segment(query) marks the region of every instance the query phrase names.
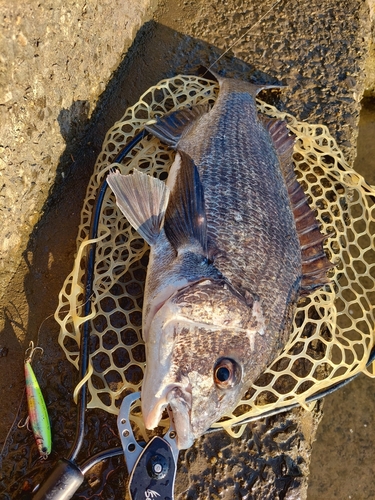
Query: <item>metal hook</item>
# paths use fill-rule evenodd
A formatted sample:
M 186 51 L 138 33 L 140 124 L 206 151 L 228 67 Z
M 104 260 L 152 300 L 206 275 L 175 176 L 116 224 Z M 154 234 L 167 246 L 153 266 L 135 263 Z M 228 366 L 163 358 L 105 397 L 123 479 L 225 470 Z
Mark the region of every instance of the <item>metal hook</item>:
M 29 432 L 32 431 L 32 430 L 29 425 L 30 423 L 30 418 L 28 415 L 23 422 L 22 424 L 22 419 L 20 419 L 17 425 L 18 428 L 20 429 L 26 427 Z
M 25 353 L 25 363 L 31 363 L 36 351 L 40 350 L 40 352 L 42 356 L 44 352 L 43 348 L 42 348 L 38 346 L 34 347 L 34 342 L 32 341 L 30 341 L 29 346 L 26 350 Z

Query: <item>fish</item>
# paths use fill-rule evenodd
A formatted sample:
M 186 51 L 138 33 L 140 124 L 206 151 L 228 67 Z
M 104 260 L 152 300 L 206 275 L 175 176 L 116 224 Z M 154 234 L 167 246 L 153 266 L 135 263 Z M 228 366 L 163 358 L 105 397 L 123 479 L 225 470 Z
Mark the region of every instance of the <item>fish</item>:
M 323 241 L 328 237 L 320 232 L 319 225 L 294 172 L 292 159 L 294 140 L 284 122 L 259 115 L 255 99 L 259 91 L 268 87 L 213 74 L 219 83 L 219 94 L 212 108 L 202 105 L 170 112 L 146 124 L 147 131 L 175 150 L 176 154 L 166 182 L 136 170 L 127 176 L 113 170 L 106 179 L 116 197 L 116 203 L 129 222 L 151 247 L 145 287 L 142 328 L 146 352 L 146 366 L 141 392 L 142 414 L 146 428 L 153 430 L 158 424 L 167 405 L 172 409 L 178 449 L 187 449 L 216 421 L 233 411 L 246 392 L 285 345 L 290 333 L 298 298 L 329 282 L 327 271 L 332 267 L 323 250 Z

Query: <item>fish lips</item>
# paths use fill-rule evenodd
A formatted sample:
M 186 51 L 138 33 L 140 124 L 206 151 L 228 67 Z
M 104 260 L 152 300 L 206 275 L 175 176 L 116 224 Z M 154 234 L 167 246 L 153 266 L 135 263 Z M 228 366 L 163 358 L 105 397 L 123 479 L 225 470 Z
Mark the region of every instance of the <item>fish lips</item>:
M 193 445 L 195 438 L 191 424 L 191 402 L 186 401 L 186 395 L 184 395 L 180 388 L 175 388 L 168 393 L 167 399 L 173 414 L 173 421 L 177 436 L 177 445 L 179 449 L 188 449 Z
M 146 397 L 142 397 L 142 412 L 145 425 L 147 429 L 152 429 L 158 426 L 164 408 L 169 404 L 173 415 L 173 421 L 176 433 L 176 441 L 179 449 L 187 449 L 193 445 L 195 438 L 191 423 L 191 391 L 180 386 L 172 385 L 164 389 L 164 394 L 157 401 L 153 401 Z

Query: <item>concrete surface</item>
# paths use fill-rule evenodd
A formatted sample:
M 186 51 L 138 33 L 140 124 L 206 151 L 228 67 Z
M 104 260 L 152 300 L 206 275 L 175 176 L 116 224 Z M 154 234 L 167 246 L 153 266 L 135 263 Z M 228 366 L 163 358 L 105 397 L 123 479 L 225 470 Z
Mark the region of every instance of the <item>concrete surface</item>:
M 10 2 L 1 0 L 0 41 L 1 52 L 0 59 L 0 179 L 0 299 L 19 264 L 31 233 L 40 216 L 52 186 L 67 174 L 72 161 L 70 156 L 77 141 L 81 139 L 98 101 L 113 73 L 118 67 L 141 25 L 150 19 L 156 0 L 53 1 L 31 2 L 19 0 Z
M 366 62 L 370 46 L 370 23 L 367 3 L 350 0 L 344 3 L 312 0 L 308 4 L 294 0 L 279 2 L 267 15 L 270 5 L 230 0 L 218 3 L 187 1 L 161 1 L 153 22 L 144 25 L 126 55 L 122 57 L 130 42 L 124 26 L 124 4 L 83 2 L 47 3 L 3 2 L 2 37 L 2 81 L 8 86 L 2 105 L 4 129 L 2 174 L 3 198 L 2 227 L 8 226 L 8 241 L 2 245 L 3 291 L 0 345 L 0 399 L 8 402 L 0 408 L 0 433 L 3 440 L 17 414 L 23 391 L 22 359 L 29 340 L 38 341 L 45 349 L 46 355 L 36 368 L 47 397 L 54 433 L 54 453 L 49 462 L 37 463 L 31 436 L 27 432 L 13 428 L 6 445 L 0 484 L 10 499 L 27 492 L 69 448 L 75 428 L 75 409 L 70 397 L 77 377 L 56 346 L 57 328 L 49 315 L 54 312 L 63 280 L 72 268 L 79 215 L 86 185 L 106 130 L 141 93 L 162 78 L 181 72 L 193 72 L 200 64 L 211 65 L 222 50 L 233 46 L 215 67 L 247 77 L 280 80 L 288 85 L 277 105 L 312 123 L 326 123 L 350 162 L 354 159 L 361 97 L 363 93 Z M 213 498 L 305 498 L 311 448 L 321 411 L 319 404 L 315 412 L 308 414 L 300 410 L 250 425 L 242 439 L 235 441 L 224 435 L 213 438 L 207 435 L 181 458 L 176 489 L 178 498 L 198 499 Z M 101 494 L 103 498 L 123 498 L 123 464 L 113 459 L 89 475 L 88 484 L 75 498 L 91 498 Z M 99 412 L 90 412 L 85 446 L 80 458 L 117 443 L 112 420 Z M 325 451 L 318 457 L 309 493 L 310 498 L 347 498 L 336 488 L 327 490 L 332 474 L 324 481 L 320 479 L 327 468 Z M 367 473 L 358 482 L 354 498 L 368 498 L 368 483 L 373 477 Z M 346 473 L 358 478 L 358 469 L 348 466 Z M 55 21 L 50 28 L 46 17 L 52 12 Z M 19 88 L 13 75 L 24 75 Z M 332 447 L 331 438 L 322 444 L 324 450 Z M 263 14 L 264 19 L 245 34 Z M 332 427 L 332 416 L 324 427 Z M 43 40 L 48 41 L 43 55 Z M 135 26 L 141 25 L 143 13 Z M 75 43 L 75 29 L 80 35 Z M 47 193 L 54 186 L 46 204 Z M 20 415 L 26 410 L 22 402 Z M 240 42 L 232 46 L 244 34 Z
M 370 42 L 369 52 L 367 60 L 365 67 L 365 91 L 364 93 L 365 97 L 375 97 L 375 0 L 368 0 L 372 34 Z
M 375 454 L 375 380 L 361 374 L 358 378 L 341 390 L 327 397 L 324 403 L 323 411 L 324 415 L 317 432 L 316 441 L 313 446 L 307 500 L 335 499 L 370 500 L 375 498 L 375 488 L 373 480 L 375 472 L 374 458 Z M 360 121 L 355 167 L 371 185 L 375 186 L 375 100 L 374 97 L 363 99 Z

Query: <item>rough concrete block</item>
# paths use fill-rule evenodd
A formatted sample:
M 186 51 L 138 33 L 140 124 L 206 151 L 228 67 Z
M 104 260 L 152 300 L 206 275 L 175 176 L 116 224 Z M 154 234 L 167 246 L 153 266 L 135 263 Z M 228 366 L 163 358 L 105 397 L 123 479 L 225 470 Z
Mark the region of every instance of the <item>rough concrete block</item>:
M 59 161 L 68 141 L 71 149 L 73 143 L 80 138 L 102 92 L 130 46 L 140 26 L 151 17 L 156 0 L 126 0 L 58 1 L 27 2 L 23 1 L 1 2 L 0 41 L 1 52 L 0 81 L 0 124 L 1 129 L 0 164 L 0 298 L 18 266 L 32 229 L 38 221 L 52 185 L 64 175 L 63 166 L 57 171 Z

